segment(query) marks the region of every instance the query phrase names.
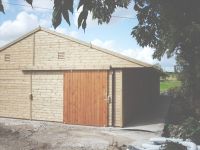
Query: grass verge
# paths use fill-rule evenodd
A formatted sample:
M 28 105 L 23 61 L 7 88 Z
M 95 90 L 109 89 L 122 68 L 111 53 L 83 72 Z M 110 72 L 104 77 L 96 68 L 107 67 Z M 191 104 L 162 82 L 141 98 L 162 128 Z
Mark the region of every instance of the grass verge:
M 181 81 L 173 80 L 167 80 L 163 81 L 160 81 L 160 92 L 164 92 L 169 90 L 170 89 L 177 88 L 175 87 L 180 87 L 181 85 Z

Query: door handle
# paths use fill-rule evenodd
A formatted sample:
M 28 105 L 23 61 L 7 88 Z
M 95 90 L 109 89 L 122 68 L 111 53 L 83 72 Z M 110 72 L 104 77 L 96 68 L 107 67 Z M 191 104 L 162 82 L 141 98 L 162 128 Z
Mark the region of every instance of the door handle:
M 108 102 L 106 103 L 112 103 L 112 99 L 110 95 L 108 95 L 104 100 Z

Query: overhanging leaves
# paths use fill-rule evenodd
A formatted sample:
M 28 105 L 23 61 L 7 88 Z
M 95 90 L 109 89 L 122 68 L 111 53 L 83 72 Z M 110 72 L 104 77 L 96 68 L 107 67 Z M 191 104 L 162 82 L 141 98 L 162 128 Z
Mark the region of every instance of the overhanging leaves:
M 0 11 L 4 13 L 5 14 L 4 8 L 2 2 L 2 0 L 0 0 Z
M 33 0 L 26 0 L 26 2 L 32 6 Z
M 77 8 L 78 11 L 80 7 L 86 3 L 85 1 L 87 0 L 80 0 Z
M 54 9 L 52 19 L 52 23 L 54 28 L 57 28 L 61 23 L 62 19 L 61 12 L 61 8 L 59 7 L 54 7 Z
M 69 14 L 67 10 L 63 10 L 62 13 L 63 16 L 67 23 L 70 25 Z
M 69 10 L 72 14 L 73 12 L 73 0 L 64 0 L 63 8 L 61 9 Z
M 92 17 L 92 19 L 96 19 L 98 22 L 98 24 L 107 23 L 109 23 L 110 20 L 112 15 L 117 7 L 128 8 L 126 7 L 130 4 L 131 0 L 103 0 L 105 1 L 99 0 L 79 0 L 78 11 L 80 7 L 83 7 L 83 9 L 79 16 L 78 23 L 78 27 L 82 26 L 82 27 L 85 31 L 86 26 L 86 22 L 88 14 L 91 13 Z
M 55 28 L 56 28 L 60 25 L 62 20 L 62 15 L 63 17 L 70 26 L 70 23 L 69 12 L 73 13 L 73 0 L 54 0 L 54 9 L 53 14 L 52 23 L 54 27 Z
M 61 5 L 62 9 L 62 14 L 67 23 L 70 25 L 69 12 L 68 12 L 69 10 L 72 14 L 73 12 L 73 0 L 62 0 L 62 7 Z
M 88 14 L 88 11 L 85 10 L 81 12 L 78 18 L 78 27 L 79 29 L 81 25 L 82 27 L 85 31 L 86 26 L 86 22 Z

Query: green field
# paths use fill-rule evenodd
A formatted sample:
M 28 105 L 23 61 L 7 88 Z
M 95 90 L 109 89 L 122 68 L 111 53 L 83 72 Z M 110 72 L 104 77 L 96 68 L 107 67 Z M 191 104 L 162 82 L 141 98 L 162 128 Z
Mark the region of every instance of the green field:
M 164 92 L 168 90 L 176 87 L 180 87 L 181 86 L 181 82 L 176 80 L 166 80 L 164 81 L 160 81 L 160 92 Z

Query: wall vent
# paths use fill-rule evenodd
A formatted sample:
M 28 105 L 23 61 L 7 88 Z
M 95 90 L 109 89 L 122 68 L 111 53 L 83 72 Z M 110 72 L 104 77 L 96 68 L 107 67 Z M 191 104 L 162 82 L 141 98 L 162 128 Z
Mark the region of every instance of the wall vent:
M 62 60 L 65 59 L 65 52 L 58 52 L 58 59 Z
M 10 54 L 5 54 L 4 60 L 6 61 L 10 61 Z

